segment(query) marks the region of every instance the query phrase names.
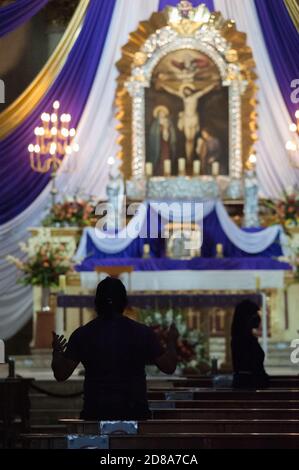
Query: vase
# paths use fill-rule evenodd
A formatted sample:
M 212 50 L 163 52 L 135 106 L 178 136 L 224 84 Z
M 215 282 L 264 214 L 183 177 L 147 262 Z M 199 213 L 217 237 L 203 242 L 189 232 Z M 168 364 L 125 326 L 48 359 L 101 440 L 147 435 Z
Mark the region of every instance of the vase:
M 44 312 L 50 311 L 50 288 L 48 287 L 42 287 L 41 298 L 41 310 Z

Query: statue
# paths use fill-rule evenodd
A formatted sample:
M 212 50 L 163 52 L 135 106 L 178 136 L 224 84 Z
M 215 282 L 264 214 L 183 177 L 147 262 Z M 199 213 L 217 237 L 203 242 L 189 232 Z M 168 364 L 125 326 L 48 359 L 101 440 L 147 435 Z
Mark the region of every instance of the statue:
M 245 171 L 244 192 L 244 199 L 245 197 L 244 206 L 244 227 L 259 227 L 259 210 L 258 193 L 259 189 L 257 177 L 255 168 L 252 167 L 251 169 Z
M 106 189 L 107 199 L 108 197 L 109 209 L 107 215 L 107 230 L 117 232 L 122 229 L 125 225 L 125 210 L 124 206 L 125 196 L 125 186 L 123 176 L 119 168 L 119 162 L 112 159 L 108 163 L 111 167 L 109 174 L 109 178 Z

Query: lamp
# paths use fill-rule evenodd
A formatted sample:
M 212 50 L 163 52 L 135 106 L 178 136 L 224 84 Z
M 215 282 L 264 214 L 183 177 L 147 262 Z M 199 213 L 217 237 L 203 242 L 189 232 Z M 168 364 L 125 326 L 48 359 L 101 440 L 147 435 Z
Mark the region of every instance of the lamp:
M 57 172 L 64 158 L 68 158 L 71 154 L 79 152 L 79 146 L 74 140 L 76 134 L 76 130 L 70 126 L 71 120 L 71 115 L 64 113 L 59 115 L 60 103 L 57 99 L 53 104 L 51 114 L 45 112 L 41 114 L 41 119 L 42 125 L 34 128 L 35 142 L 29 144 L 28 149 L 30 156 L 30 164 L 33 171 L 40 173 L 44 173 L 51 172 L 52 188 L 51 187 L 52 205 L 54 205 L 57 193 L 55 181 Z M 66 165 L 65 171 L 69 171 Z

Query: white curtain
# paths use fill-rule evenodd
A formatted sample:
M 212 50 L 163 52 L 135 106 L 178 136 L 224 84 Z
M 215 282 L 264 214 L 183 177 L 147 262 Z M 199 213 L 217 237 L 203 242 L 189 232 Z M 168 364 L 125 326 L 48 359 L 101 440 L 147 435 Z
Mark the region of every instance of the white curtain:
M 281 195 L 282 190 L 299 183 L 299 172 L 289 164 L 285 144 L 291 137 L 289 129 L 290 118 L 275 76 L 259 22 L 254 0 L 214 0 L 215 10 L 221 12 L 225 18 L 235 20 L 237 29 L 247 34 L 249 44 L 252 48 L 257 67 L 256 68 L 259 79 L 259 90 L 258 94 L 259 106 L 258 110 L 259 116 L 259 140 L 257 144 L 257 171 L 262 195 L 268 197 L 277 197 Z
M 132 1 L 124 0 L 118 0 L 111 26 L 109 30 L 105 47 L 90 96 L 81 119 L 77 139 L 80 146 L 80 158 L 76 173 L 70 178 L 68 174 L 61 174 L 58 184 L 62 192 L 66 194 L 73 194 L 79 187 L 81 191 L 101 197 L 105 196 L 105 191 L 108 178 L 108 168 L 107 161 L 110 156 L 115 156 L 119 149 L 117 142 L 118 135 L 116 130 L 117 122 L 115 118 L 116 111 L 114 104 L 116 85 L 116 79 L 119 74 L 114 64 L 121 58 L 121 48 L 128 42 L 129 34 L 137 28 L 140 21 L 148 19 L 153 12 L 158 10 L 159 0 L 136 0 Z
M 283 236 L 283 230 L 280 225 L 276 225 L 268 227 L 258 232 L 249 233 L 239 228 L 232 220 L 228 214 L 223 204 L 219 201 L 216 205 L 216 212 L 221 226 L 228 239 L 239 249 L 249 254 L 255 254 L 263 252 L 277 240 Z
M 78 129 L 78 141 L 80 145 L 80 153 L 78 171 L 71 175 L 64 173 L 57 178 L 57 185 L 60 191 L 66 194 L 71 194 L 80 187 L 88 193 L 92 193 L 100 196 L 104 194 L 107 178 L 107 158 L 111 155 L 115 155 L 117 148 L 115 127 L 116 123 L 114 118 L 115 110 L 113 105 L 116 85 L 115 81 L 117 74 L 115 63 L 120 58 L 121 48 L 127 41 L 130 32 L 137 28 L 140 21 L 145 20 L 158 8 L 159 0 L 135 0 L 131 2 L 124 0 L 117 0 L 104 51 L 87 104 Z M 9 254 L 16 256 L 23 256 L 17 245 L 28 237 L 28 227 L 38 225 L 43 217 L 45 209 L 49 201 L 49 185 L 28 208 L 18 216 L 0 227 L 0 338 L 6 339 L 12 336 L 28 321 L 32 314 L 32 297 L 31 288 L 17 284 L 18 272 L 15 267 L 7 263 L 5 257 Z

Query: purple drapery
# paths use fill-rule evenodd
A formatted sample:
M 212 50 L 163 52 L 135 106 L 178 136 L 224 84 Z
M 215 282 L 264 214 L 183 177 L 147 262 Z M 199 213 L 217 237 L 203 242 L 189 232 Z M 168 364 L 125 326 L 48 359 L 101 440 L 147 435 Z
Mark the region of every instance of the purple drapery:
M 29 20 L 40 10 L 47 4 L 49 0 L 17 0 L 10 4 L 0 8 L 0 38 L 18 27 L 23 23 Z
M 273 266 L 283 266 L 280 264 L 270 263 L 270 258 L 276 258 L 282 255 L 282 249 L 278 239 L 261 252 L 256 254 L 250 254 L 238 248 L 228 237 L 224 231 L 216 211 L 214 210 L 204 218 L 201 252 L 201 257 L 211 259 L 216 257 L 216 248 L 217 244 L 222 244 L 223 248 L 223 252 L 226 260 L 231 260 L 232 258 L 245 259 L 242 261 L 240 260 L 238 269 L 267 269 L 271 265 L 271 269 L 277 269 Z M 157 226 L 158 238 L 142 238 L 139 236 L 130 243 L 125 250 L 114 254 L 108 254 L 98 250 L 89 236 L 87 238 L 86 252 L 88 256 L 77 270 L 92 270 L 99 260 L 111 259 L 117 259 L 121 265 L 121 259 L 136 258 L 142 258 L 144 244 L 150 244 L 151 257 L 156 258 L 163 258 L 165 255 L 165 239 L 161 237 L 162 232 L 161 217 Z M 148 222 L 147 224 L 149 235 L 151 231 L 151 213 L 148 209 Z M 259 261 L 259 268 L 255 262 L 250 259 L 267 258 L 268 260 L 263 263 Z M 229 269 L 229 264 L 231 264 L 231 269 L 236 266 L 235 261 L 225 261 L 226 265 L 225 269 Z M 244 229 L 252 233 L 261 229 Z M 289 265 L 284 263 L 285 267 L 280 269 L 289 269 Z
M 283 0 L 255 0 L 255 4 L 273 68 L 275 72 L 280 89 L 292 118 L 294 121 L 294 113 L 298 108 L 298 104 L 293 103 L 291 99 L 291 94 L 294 90 L 290 87 L 292 81 L 299 78 L 299 35 L 294 25 Z
M 213 0 L 191 0 L 191 4 L 192 2 L 193 6 L 197 6 L 203 3 L 208 7 L 210 11 L 214 11 L 214 4 Z M 164 9 L 167 6 L 177 6 L 177 5 L 179 2 L 179 0 L 160 0 L 159 9 L 160 11 Z
M 116 0 L 91 0 L 81 32 L 69 55 L 64 67 L 44 98 L 40 102 L 29 117 L 12 133 L 0 142 L 0 158 L 1 162 L 0 177 L 2 184 L 0 191 L 0 225 L 22 212 L 38 196 L 49 180 L 49 174 L 38 174 L 32 171 L 29 164 L 28 145 L 33 139 L 33 130 L 40 122 L 42 112 L 50 112 L 53 103 L 57 98 L 61 103 L 61 112 L 69 112 L 72 116 L 72 126 L 77 126 L 87 100 L 102 53 Z

